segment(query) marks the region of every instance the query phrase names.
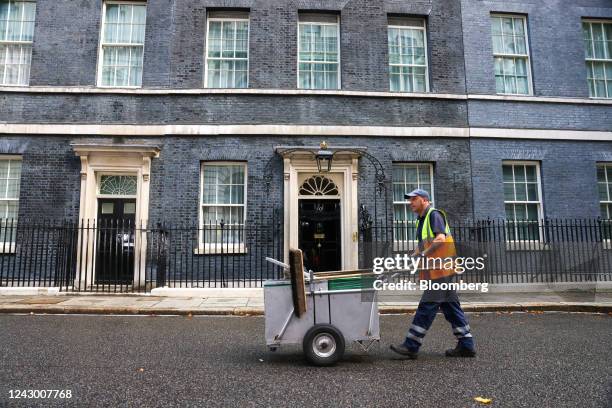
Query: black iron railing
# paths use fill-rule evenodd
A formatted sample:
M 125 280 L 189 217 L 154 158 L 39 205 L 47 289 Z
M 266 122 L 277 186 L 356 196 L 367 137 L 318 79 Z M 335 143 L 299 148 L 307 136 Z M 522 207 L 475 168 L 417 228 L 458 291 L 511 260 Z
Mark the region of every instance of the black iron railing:
M 282 274 L 280 268 L 265 261 L 266 255 L 282 261 L 285 251 L 282 220 L 272 219 L 255 225 L 227 225 L 223 223 L 200 225 L 173 225 L 158 223 L 133 222 L 125 220 L 66 222 L 19 219 L 0 220 L 0 286 L 52 286 L 64 291 L 123 292 L 147 292 L 156 287 L 260 287 L 265 280 L 279 278 Z M 573 282 L 612 281 L 612 221 L 599 219 L 557 220 L 546 219 L 539 222 L 509 222 L 502 219 L 453 224 L 452 231 L 460 256 L 485 258 L 485 269 L 466 272 L 463 278 L 467 280 L 494 283 Z M 360 268 L 371 268 L 374 258 L 410 252 L 416 246 L 414 224 L 410 223 L 381 226 L 370 222 L 361 224 L 357 257 Z
M 540 283 L 612 281 L 612 221 L 599 219 L 547 219 L 538 221 L 524 221 L 488 220 L 464 223 L 456 223 L 450 228 L 457 247 L 458 256 L 484 259 L 485 268 L 481 269 L 472 268 L 461 277 L 467 281 L 497 283 Z M 390 226 L 375 226 L 362 230 L 363 240 L 360 263 L 365 267 L 373 262 L 374 257 L 386 257 L 401 253 L 410 253 L 416 246 L 416 231 L 414 222 Z

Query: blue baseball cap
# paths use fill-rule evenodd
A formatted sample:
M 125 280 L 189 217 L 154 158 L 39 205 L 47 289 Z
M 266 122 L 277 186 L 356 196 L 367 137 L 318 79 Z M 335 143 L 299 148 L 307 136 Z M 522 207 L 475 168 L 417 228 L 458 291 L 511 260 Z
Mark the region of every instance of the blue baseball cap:
M 422 189 L 416 189 L 411 192 L 403 195 L 405 199 L 410 199 L 408 198 L 419 196 L 429 201 L 430 199 L 429 193 L 426 191 Z

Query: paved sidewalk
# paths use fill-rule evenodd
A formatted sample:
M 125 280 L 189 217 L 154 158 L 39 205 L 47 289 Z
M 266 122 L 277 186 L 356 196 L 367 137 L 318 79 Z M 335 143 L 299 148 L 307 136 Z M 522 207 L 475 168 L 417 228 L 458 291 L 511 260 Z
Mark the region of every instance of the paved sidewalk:
M 84 295 L 63 294 L 54 296 L 0 295 L 0 313 L 39 313 L 62 314 L 129 314 L 162 315 L 263 315 L 264 309 L 263 296 L 239 297 L 173 297 L 121 295 Z M 481 312 L 494 311 L 555 311 L 612 313 L 612 292 L 567 291 L 563 292 L 508 293 L 473 293 L 459 294 L 464 310 Z M 385 295 L 379 303 L 380 314 L 407 313 L 416 311 L 420 295 L 415 293 L 407 295 Z

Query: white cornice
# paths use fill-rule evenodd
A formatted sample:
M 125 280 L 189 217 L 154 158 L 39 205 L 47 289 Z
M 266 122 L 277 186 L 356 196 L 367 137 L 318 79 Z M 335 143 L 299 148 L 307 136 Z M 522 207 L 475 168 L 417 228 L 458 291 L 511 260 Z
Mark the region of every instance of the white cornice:
M 33 135 L 42 134 L 74 135 L 142 136 L 189 135 L 252 135 L 339 136 L 381 136 L 404 137 L 469 137 L 469 132 L 467 128 L 441 127 L 404 127 L 382 126 L 331 126 L 309 125 L 183 125 L 143 125 L 99 124 L 16 124 L 0 123 L 0 133 Z
M 132 125 L 110 124 L 18 124 L 0 123 L 0 134 L 13 135 L 56 135 L 148 137 L 181 136 L 194 136 L 237 135 L 248 136 L 252 135 L 281 136 L 314 136 L 321 137 L 344 136 L 399 137 L 429 138 L 434 137 L 471 138 L 494 138 L 595 141 L 612 141 L 612 131 L 589 131 L 538 129 L 435 127 L 356 126 L 281 125 L 272 124 L 268 125 Z
M 25 87 L 0 86 L 0 93 L 26 93 L 49 94 L 106 94 L 129 95 L 262 95 L 285 96 L 337 96 L 360 97 L 393 98 L 421 99 L 469 100 L 515 102 L 550 103 L 573 104 L 606 105 L 612 105 L 612 99 L 552 97 L 508 95 L 459 94 L 439 93 L 414 93 L 363 91 L 329 90 L 281 89 L 210 89 L 204 88 L 182 89 L 122 88 L 74 87 L 35 86 Z
M 0 92 L 15 93 L 84 94 L 114 94 L 137 95 L 263 95 L 286 96 L 338 96 L 371 97 L 405 98 L 418 99 L 443 99 L 466 100 L 468 96 L 457 94 L 428 93 L 377 92 L 373 91 L 318 90 L 294 89 L 223 89 L 205 88 L 183 89 L 119 88 L 73 87 L 0 87 Z
M 489 128 L 470 128 L 470 137 L 475 138 L 497 138 L 520 139 L 566 140 L 599 141 L 612 141 L 612 132 L 598 131 L 585 131 L 563 130 L 541 129 L 511 129 Z
M 608 105 L 612 105 L 612 99 L 580 98 L 554 97 L 529 96 L 509 95 L 492 95 L 470 94 L 466 96 L 470 100 L 495 101 L 512 102 L 550 103 L 575 104 Z

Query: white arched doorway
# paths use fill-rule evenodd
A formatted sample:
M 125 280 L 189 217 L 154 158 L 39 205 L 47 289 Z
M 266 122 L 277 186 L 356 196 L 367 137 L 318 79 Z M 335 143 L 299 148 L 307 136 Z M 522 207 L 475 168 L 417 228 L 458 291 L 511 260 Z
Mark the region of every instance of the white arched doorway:
M 358 159 L 359 155 L 355 153 L 335 153 L 330 172 L 318 173 L 317 163 L 312 154 L 306 151 L 289 151 L 285 152 L 280 148 L 276 150 L 284 159 L 284 215 L 285 261 L 288 261 L 288 248 L 298 248 L 306 242 L 300 235 L 300 215 L 304 219 L 304 212 L 310 212 L 311 219 L 317 211 L 323 213 L 327 220 L 334 220 L 325 228 L 330 228 L 332 224 L 336 225 L 335 217 L 337 217 L 338 231 L 333 232 L 334 237 L 337 241 L 339 256 L 338 263 L 339 269 L 358 269 L 358 208 L 357 197 Z M 323 244 L 322 240 L 327 239 L 329 231 L 317 232 L 316 225 L 312 225 L 310 229 L 302 228 L 302 234 L 307 233 L 311 235 L 309 244 Z M 302 211 L 300 214 L 300 203 L 302 203 Z

